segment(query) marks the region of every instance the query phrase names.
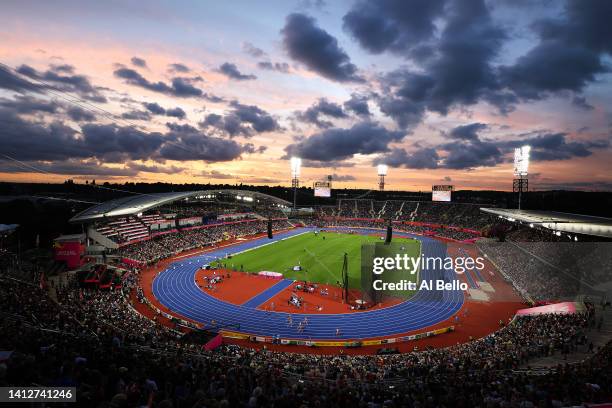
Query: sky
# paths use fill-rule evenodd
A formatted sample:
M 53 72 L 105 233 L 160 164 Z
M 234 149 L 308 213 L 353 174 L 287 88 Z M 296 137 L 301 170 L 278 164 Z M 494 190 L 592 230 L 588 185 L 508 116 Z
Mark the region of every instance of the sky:
M 387 189 L 427 192 L 435 184 L 453 184 L 456 189 L 512 190 L 514 147 L 531 145 L 530 189 L 566 189 L 612 191 L 612 24 L 612 2 L 600 0 L 366 0 L 230 1 L 53 1 L 3 1 L 0 29 L 0 181 L 61 182 L 67 179 L 123 182 L 224 183 L 290 185 L 289 157 L 302 157 L 301 185 L 308 185 L 332 175 L 336 188 L 377 188 L 376 164 L 388 164 Z

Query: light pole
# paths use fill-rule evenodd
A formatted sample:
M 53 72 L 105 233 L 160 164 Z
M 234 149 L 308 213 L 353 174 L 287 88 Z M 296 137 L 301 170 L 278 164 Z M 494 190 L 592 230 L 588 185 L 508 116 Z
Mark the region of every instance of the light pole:
M 388 167 L 387 165 L 383 164 L 379 164 L 377 167 L 377 173 L 379 177 L 379 191 L 384 191 L 385 183 L 385 176 L 387 175 Z
M 297 198 L 297 190 L 299 186 L 299 179 L 301 167 L 301 159 L 297 157 L 291 157 L 290 161 L 292 181 L 292 187 L 294 191 L 293 202 L 293 207 L 294 211 L 296 210 Z
M 513 192 L 518 192 L 518 209 L 521 209 L 522 192 L 528 192 L 528 174 L 530 155 L 530 146 L 526 145 L 519 148 L 515 148 L 514 155 L 514 169 Z

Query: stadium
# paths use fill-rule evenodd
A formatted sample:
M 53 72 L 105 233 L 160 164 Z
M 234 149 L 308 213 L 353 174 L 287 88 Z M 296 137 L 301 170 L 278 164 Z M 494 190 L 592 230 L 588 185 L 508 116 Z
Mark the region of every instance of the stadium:
M 304 0 L 265 2 L 91 2 L 3 2 L 0 18 L 0 175 L 0 406 L 112 408 L 425 408 L 444 407 L 513 408 L 612 407 L 612 101 L 610 0 L 511 1 L 471 0 Z
M 610 219 L 552 212 L 504 209 L 454 202 L 380 200 L 342 198 L 334 206 L 294 207 L 292 202 L 252 190 L 214 190 L 130 195 L 91 206 L 71 216 L 69 222 L 83 233 L 58 236 L 54 241 L 54 263 L 44 271 L 32 263 L 31 276 L 38 284 L 24 282 L 25 265 L 20 271 L 5 262 L 3 281 L 4 326 L 8 333 L 34 340 L 52 338 L 71 352 L 95 348 L 97 356 L 83 351 L 97 366 L 118 358 L 135 368 L 139 359 L 150 369 L 168 361 L 201 363 L 197 376 L 207 376 L 204 366 L 235 370 L 242 366 L 238 379 L 257 373 L 306 390 L 336 394 L 347 392 L 365 381 L 371 389 L 370 398 L 402 398 L 395 390 L 412 387 L 412 379 L 434 369 L 433 378 L 457 381 L 464 374 L 485 390 L 491 377 L 528 379 L 528 384 L 540 384 L 559 374 L 557 366 L 604 375 L 609 359 L 610 319 L 608 306 L 611 252 L 606 250 L 612 229 Z M 393 249 L 391 255 L 424 258 L 415 271 L 394 276 L 415 285 L 409 291 L 371 291 L 375 276 L 363 261 L 369 248 Z M 451 259 L 482 255 L 483 268 L 448 267 L 424 262 L 436 256 Z M 329 380 L 339 368 L 347 385 L 335 392 Z M 242 391 L 225 381 L 226 393 L 238 403 Z M 430 280 L 445 282 L 446 288 L 422 289 L 420 283 Z M 10 295 L 12 289 L 24 295 L 18 299 L 32 299 L 26 307 Z M 589 398 L 597 390 L 582 389 L 579 398 Z M 574 263 L 571 274 L 562 269 L 561 261 Z M 181 375 L 185 366 L 172 368 L 172 376 Z M 351 399 L 350 394 L 339 394 L 336 398 Z M 36 320 L 23 319 L 26 311 Z M 469 370 L 457 373 L 456 366 Z

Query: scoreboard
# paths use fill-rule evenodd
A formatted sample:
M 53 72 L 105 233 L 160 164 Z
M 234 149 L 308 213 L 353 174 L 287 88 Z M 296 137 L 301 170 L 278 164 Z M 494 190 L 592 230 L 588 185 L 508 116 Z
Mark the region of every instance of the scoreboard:
M 329 181 L 318 181 L 314 183 L 314 196 L 317 197 L 327 197 L 327 198 L 331 197 L 331 182 Z
M 436 201 L 449 202 L 451 201 L 451 194 L 455 186 L 449 185 L 432 185 L 432 201 Z

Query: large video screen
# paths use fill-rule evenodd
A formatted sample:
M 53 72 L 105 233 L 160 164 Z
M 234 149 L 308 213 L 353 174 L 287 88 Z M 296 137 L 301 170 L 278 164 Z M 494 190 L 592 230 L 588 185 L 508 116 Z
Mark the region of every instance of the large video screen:
M 314 193 L 315 197 L 327 197 L 327 198 L 331 197 L 331 182 L 327 181 L 318 181 L 314 183 Z
M 450 202 L 451 200 L 451 191 L 432 191 L 432 201 L 439 201 Z
M 327 198 L 331 197 L 331 188 L 327 187 L 315 187 L 314 192 L 315 197 L 327 197 Z
M 432 201 L 436 201 L 451 202 L 451 194 L 454 189 L 452 185 L 432 185 Z

